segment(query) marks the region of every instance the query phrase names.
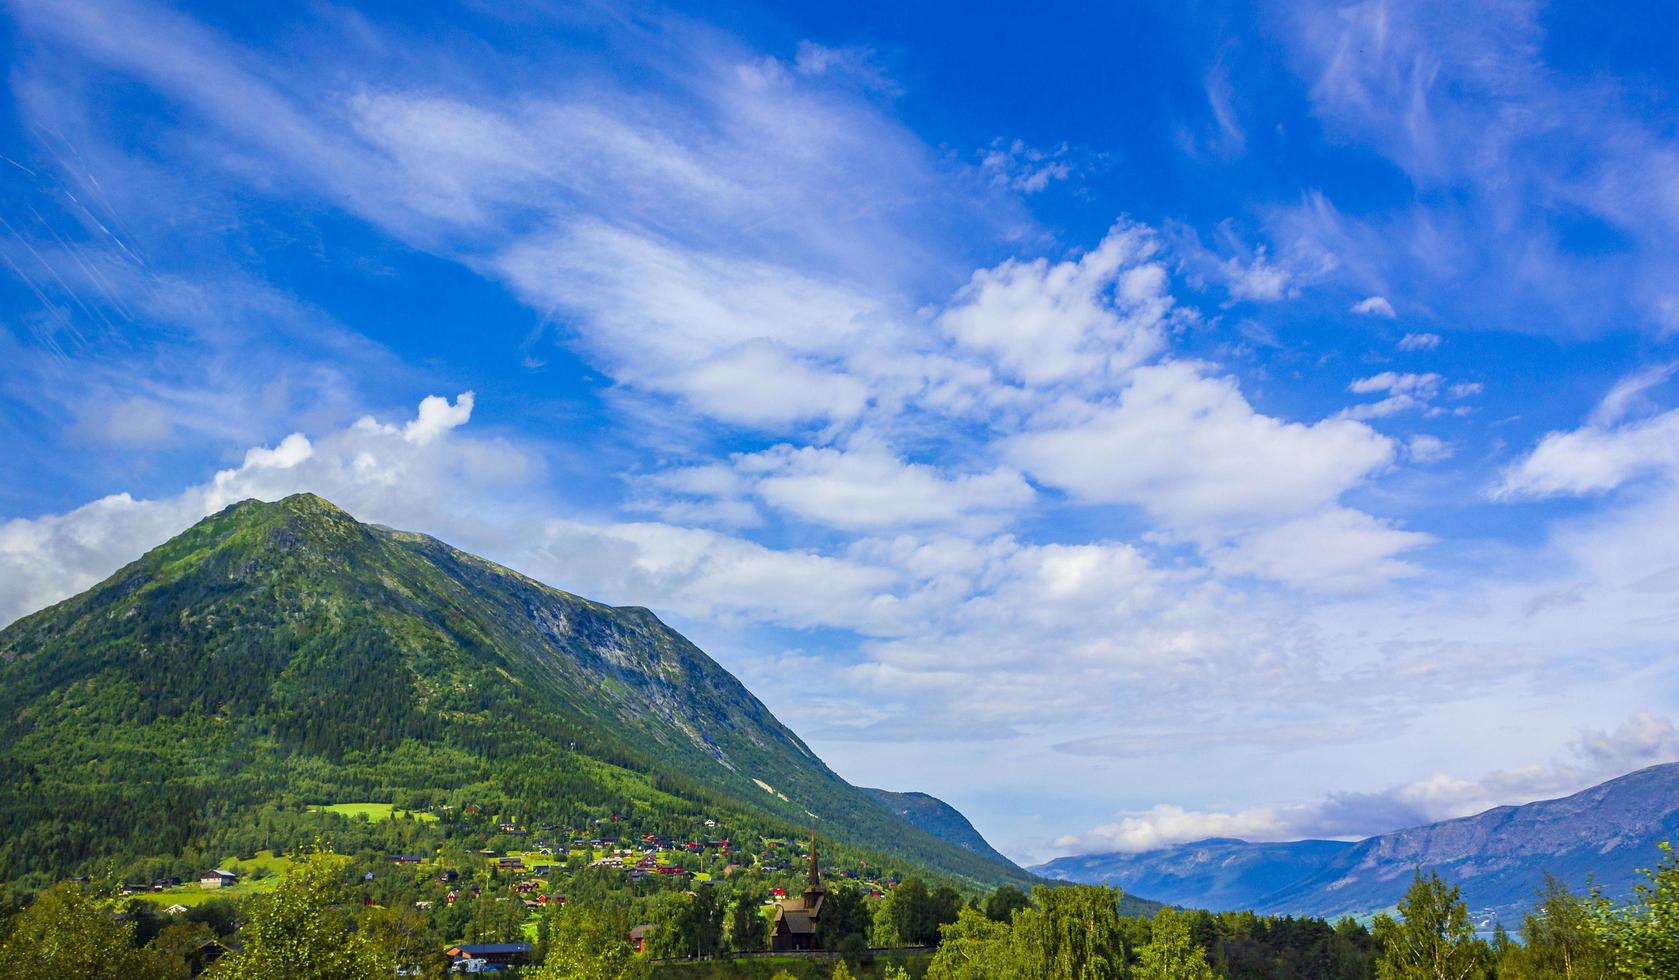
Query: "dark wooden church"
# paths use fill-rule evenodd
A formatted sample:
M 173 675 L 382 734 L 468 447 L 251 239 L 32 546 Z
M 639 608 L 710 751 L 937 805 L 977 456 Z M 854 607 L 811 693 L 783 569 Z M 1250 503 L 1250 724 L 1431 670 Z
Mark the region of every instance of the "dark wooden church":
M 771 948 L 775 951 L 815 950 L 820 948 L 817 928 L 826 891 L 822 883 L 818 862 L 816 840 L 812 834 L 810 849 L 810 864 L 805 888 L 802 895 L 779 900 L 771 935 Z

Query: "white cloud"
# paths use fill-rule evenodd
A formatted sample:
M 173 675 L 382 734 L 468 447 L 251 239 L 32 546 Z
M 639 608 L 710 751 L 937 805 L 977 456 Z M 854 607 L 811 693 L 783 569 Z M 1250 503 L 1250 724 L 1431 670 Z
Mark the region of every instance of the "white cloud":
M 427 398 L 417 417 L 401 428 L 367 419 L 315 440 L 294 432 L 272 447 L 252 447 L 239 466 L 216 472 L 210 480 L 162 500 L 137 500 L 127 494 L 115 494 L 63 514 L 9 521 L 0 526 L 0 623 L 86 588 L 199 519 L 243 498 L 271 499 L 304 489 L 319 492 L 366 519 L 407 527 L 470 528 L 477 495 L 496 486 L 518 487 L 541 467 L 534 458 L 501 442 L 449 439 L 448 430 L 466 421 L 471 411 L 471 394 L 462 394 L 451 409 L 443 398 Z
M 1453 445 L 1435 436 L 1424 434 L 1412 435 L 1407 444 L 1407 454 L 1412 461 L 1422 464 L 1436 462 L 1451 458 L 1456 451 Z
M 1357 302 L 1350 308 L 1350 312 L 1360 315 L 1394 318 L 1396 314 L 1390 302 L 1384 296 L 1374 295 Z M 1400 349 L 1413 349 L 1406 346 L 1406 342 L 1415 336 L 1434 336 L 1432 335 L 1415 335 L 1407 334 L 1405 339 L 1401 341 Z M 1434 342 L 1438 342 L 1437 336 Z
M 1496 806 L 1526 803 L 1576 792 L 1598 782 L 1645 766 L 1679 760 L 1679 732 L 1672 720 L 1639 713 L 1629 718 L 1614 731 L 1583 730 L 1563 757 L 1549 764 L 1493 772 L 1474 780 L 1438 773 L 1373 794 L 1335 794 L 1314 802 L 1267 805 L 1234 811 L 1196 810 L 1162 803 L 1053 842 L 1053 847 L 1070 853 L 1143 852 L 1214 837 L 1261 841 L 1364 837 L 1431 822 L 1479 813 Z
M 581 313 L 582 343 L 621 380 L 657 386 L 680 376 L 691 366 L 757 341 L 802 354 L 834 351 L 863 334 L 866 316 L 880 307 L 877 301 L 855 290 L 805 275 L 775 263 L 702 252 L 600 224 L 588 223 L 558 238 L 533 238 L 517 242 L 496 259 L 497 267 L 531 304 L 541 309 L 564 308 Z
M 1429 535 L 1401 530 L 1391 523 L 1348 508 L 1335 507 L 1246 534 L 1237 544 L 1212 555 L 1214 566 L 1224 573 L 1255 575 L 1296 586 L 1330 592 L 1356 593 L 1373 590 L 1395 579 L 1421 574 L 1421 567 L 1396 559 L 1396 555 L 1430 544 L 1434 539 Z
M 615 603 L 650 604 L 688 616 L 726 623 L 734 621 L 768 622 L 794 627 L 828 627 L 856 629 L 892 616 L 899 576 L 890 569 L 807 552 L 775 550 L 726 534 L 653 523 L 588 523 L 560 520 L 543 523 L 539 535 L 518 554 L 515 564 L 531 574 Z
M 1400 289 L 1419 303 L 1465 316 L 1530 318 L 1564 334 L 1600 330 L 1631 319 L 1659 335 L 1669 330 L 1673 292 L 1670 257 L 1679 236 L 1679 211 L 1669 193 L 1679 162 L 1672 134 L 1644 111 L 1638 83 L 1613 62 L 1598 62 L 1591 71 L 1565 70 L 1547 61 L 1553 50 L 1543 5 L 1508 1 L 1483 6 L 1472 24 L 1464 24 L 1446 0 L 1401 3 L 1320 1 L 1291 4 L 1280 26 L 1286 57 L 1307 88 L 1313 115 L 1333 142 L 1351 144 L 1388 158 L 1413 186 L 1381 202 L 1361 202 L 1361 212 L 1320 237 L 1357 239 L 1338 251 L 1365 266 L 1354 282 Z M 1621 244 L 1611 254 L 1567 248 L 1555 234 L 1554 217 L 1563 212 L 1600 225 Z M 1310 202 L 1293 216 L 1311 224 Z
M 1441 343 L 1441 338 L 1438 334 L 1430 333 L 1406 333 L 1396 345 L 1398 350 L 1407 352 L 1437 349 Z
M 1145 852 L 1183 843 L 1212 838 L 1232 838 L 1260 841 L 1288 839 L 1293 824 L 1290 815 L 1271 807 L 1255 808 L 1233 813 L 1190 811 L 1176 805 L 1162 804 L 1139 813 L 1126 815 L 1114 822 L 1100 825 L 1083 834 L 1063 836 L 1053 842 L 1053 847 L 1078 853 Z
M 1385 391 L 1394 394 L 1412 394 L 1426 398 L 1436 394 L 1443 379 L 1437 374 L 1398 373 L 1389 371 L 1356 380 L 1349 384 L 1348 391 L 1357 394 L 1367 394 Z
M 1074 166 L 1070 148 L 1064 143 L 1050 150 L 1032 148 L 1019 139 L 1009 142 L 998 139 L 980 157 L 980 169 L 989 176 L 994 184 L 1029 195 L 1044 191 L 1051 183 L 1066 180 L 1073 174 Z
M 1347 409 L 1344 414 L 1347 418 L 1364 419 L 1385 417 L 1406 411 L 1426 410 L 1437 396 L 1444 378 L 1437 374 L 1399 373 L 1390 371 L 1353 381 L 1348 387 L 1348 391 L 1355 394 L 1370 394 L 1386 392 L 1389 396 L 1377 402 L 1358 405 Z
M 1139 504 L 1165 527 L 1190 533 L 1291 519 L 1324 507 L 1394 458 L 1393 443 L 1359 422 L 1334 419 L 1308 424 L 1287 422 L 1256 413 L 1230 378 L 1208 377 L 1202 364 L 1170 362 L 1138 369 L 1114 406 L 1094 406 L 1088 416 L 1067 424 L 1017 436 L 1008 442 L 1008 457 L 1034 477 L 1090 502 Z
M 1096 248 L 1076 259 L 1053 264 L 1043 259 L 1027 262 L 1010 260 L 996 267 L 976 272 L 939 318 L 940 327 L 964 349 L 989 355 L 1008 374 L 1035 386 L 1119 375 L 1164 349 L 1161 325 L 1171 305 L 1164 268 L 1152 259 L 1159 247 L 1154 235 L 1145 228 L 1123 224 L 1115 227 Z
M 421 401 L 416 418 L 403 426 L 403 437 L 409 442 L 422 445 L 433 441 L 445 433 L 466 423 L 470 418 L 474 404 L 474 393 L 469 391 L 460 394 L 452 405 L 442 396 L 429 396 Z
M 841 371 L 817 368 L 770 342 L 753 339 L 686 370 L 649 381 L 649 387 L 682 395 L 696 410 L 719 420 L 753 427 L 773 429 L 808 420 L 845 421 L 861 415 L 869 400 L 868 390 L 863 382 Z
M 1580 429 L 1547 433 L 1527 456 L 1507 468 L 1489 492 L 1495 500 L 1603 493 L 1642 478 L 1657 475 L 1679 478 L 1679 408 L 1637 419 L 1626 417 L 1636 409 L 1651 409 L 1646 393 L 1669 378 L 1675 369 L 1669 364 L 1634 373 L 1614 385 Z
M 1602 493 L 1647 476 L 1679 472 L 1679 409 L 1645 420 L 1609 427 L 1590 426 L 1570 431 L 1553 432 L 1543 437 L 1531 453 L 1505 471 L 1490 493 L 1496 499 L 1538 498 Z
M 763 452 L 737 458 L 736 467 L 754 478 L 753 492 L 772 506 L 810 521 L 850 530 L 885 528 L 908 525 L 955 523 L 971 515 L 1015 511 L 1032 503 L 1034 493 L 1017 472 L 1001 467 L 984 472 L 948 475 L 926 464 L 904 462 L 878 449 L 845 451 L 783 445 Z
M 1664 384 L 1679 370 L 1679 363 L 1664 363 L 1650 366 L 1618 380 L 1597 406 L 1589 420 L 1592 425 L 1599 427 L 1610 426 L 1628 417 L 1641 412 L 1647 413 L 1655 410 L 1655 403 L 1647 396 L 1650 392 Z

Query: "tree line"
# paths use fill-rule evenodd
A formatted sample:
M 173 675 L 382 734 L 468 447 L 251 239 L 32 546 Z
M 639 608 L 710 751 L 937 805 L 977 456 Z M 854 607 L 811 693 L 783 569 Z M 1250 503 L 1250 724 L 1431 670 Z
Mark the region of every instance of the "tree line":
M 937 943 L 923 980 L 1178 980 L 1322 978 L 1353 980 L 1679 980 L 1679 860 L 1667 845 L 1630 898 L 1617 902 L 1596 889 L 1581 896 L 1550 880 L 1514 938 L 1500 927 L 1490 936 L 1479 936 L 1456 886 L 1420 870 L 1392 915 L 1377 915 L 1368 929 L 1356 923 L 1163 908 L 1149 919 L 1121 916 L 1118 889 L 1089 886 L 1035 887 L 1030 895 L 1009 886 L 965 901 L 957 891 L 911 879 L 872 905 L 860 890 L 836 884 L 823 905 L 824 946 L 853 954 L 833 967 L 837 980 L 853 977 L 869 945 Z M 271 894 L 253 897 L 239 908 L 212 902 L 180 919 L 163 921 L 72 883 L 56 884 L 0 928 L 0 979 L 174 980 L 203 973 L 212 980 L 357 980 L 398 975 L 441 977 L 446 969 L 441 938 L 411 907 L 370 905 L 359 892 L 348 859 L 323 849 L 295 860 Z M 522 974 L 544 980 L 647 980 L 658 956 L 701 957 L 764 947 L 768 930 L 761 896 L 707 885 L 665 894 L 656 907 L 651 956 L 637 954 L 628 937 L 642 906 L 621 890 L 585 881 L 568 906 L 543 913 L 534 964 Z M 888 977 L 912 979 L 895 966 Z

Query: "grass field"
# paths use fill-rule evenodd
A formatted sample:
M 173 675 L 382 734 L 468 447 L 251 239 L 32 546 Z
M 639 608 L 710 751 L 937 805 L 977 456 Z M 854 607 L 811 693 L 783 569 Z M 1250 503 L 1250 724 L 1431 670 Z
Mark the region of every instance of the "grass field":
M 363 815 L 370 823 L 376 823 L 396 817 L 409 817 L 422 822 L 433 822 L 438 819 L 436 814 L 427 812 L 399 810 L 389 803 L 361 802 L 317 805 L 308 806 L 310 811 L 341 814 L 352 819 Z
M 204 890 L 195 880 L 158 892 L 144 892 L 134 896 L 164 908 L 177 904 L 192 907 L 215 898 L 234 899 L 271 892 L 278 884 L 284 872 L 291 862 L 290 857 L 276 857 L 269 851 L 260 851 L 250 859 L 242 860 L 229 856 L 216 867 L 236 872 L 240 877 L 236 885 Z M 251 877 L 259 868 L 269 873 L 262 877 Z

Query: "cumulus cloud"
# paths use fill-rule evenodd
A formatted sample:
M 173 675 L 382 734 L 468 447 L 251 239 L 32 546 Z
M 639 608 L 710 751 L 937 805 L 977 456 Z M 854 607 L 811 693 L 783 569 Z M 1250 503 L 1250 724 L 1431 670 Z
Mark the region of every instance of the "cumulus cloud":
M 1390 302 L 1384 296 L 1374 295 L 1357 302 L 1350 308 L 1350 312 L 1360 315 L 1394 318 L 1396 314 Z M 1405 341 L 1401 340 L 1400 349 L 1410 349 L 1405 346 Z M 1413 336 L 1430 336 L 1428 335 L 1411 335 L 1407 334 L 1406 341 Z
M 1335 419 L 1308 424 L 1282 421 L 1254 411 L 1231 378 L 1207 376 L 1204 365 L 1191 362 L 1169 362 L 1136 370 L 1114 406 L 1094 406 L 1085 418 L 1016 437 L 1008 443 L 1008 456 L 1034 477 L 1089 502 L 1138 504 L 1165 526 L 1193 534 L 1206 529 L 1239 528 L 1270 521 L 1291 519 L 1325 506 L 1394 458 L 1393 443 L 1359 422 Z
M 1011 376 L 1034 385 L 1117 376 L 1163 350 L 1162 323 L 1171 306 L 1165 268 L 1152 259 L 1160 245 L 1147 228 L 1123 224 L 1115 227 L 1098 246 L 1075 260 L 1051 263 L 1043 258 L 1028 262 L 1011 260 L 975 273 L 940 317 L 940 327 L 963 348 L 988 355 Z
M 423 445 L 433 441 L 445 433 L 464 424 L 470 419 L 474 402 L 474 393 L 469 391 L 459 394 L 452 406 L 447 399 L 440 396 L 429 396 L 422 400 L 416 418 L 403 426 L 403 438 L 412 443 Z
M 1430 333 L 1406 333 L 1395 346 L 1398 350 L 1406 352 L 1433 350 L 1439 347 L 1441 343 L 1441 338 L 1438 334 Z
M 246 497 L 269 499 L 304 490 L 320 492 L 365 518 L 399 526 L 445 528 L 470 526 L 476 495 L 499 484 L 518 485 L 542 469 L 537 458 L 497 441 L 452 440 L 447 433 L 471 416 L 472 396 L 465 392 L 451 405 L 442 397 L 426 398 L 416 417 L 400 427 L 365 418 L 347 428 L 313 440 L 301 433 L 290 434 L 271 447 L 250 447 L 239 466 L 217 471 L 209 481 L 154 501 L 117 493 L 66 513 L 0 523 L 0 622 L 5 622 L 84 589 L 201 518 Z

